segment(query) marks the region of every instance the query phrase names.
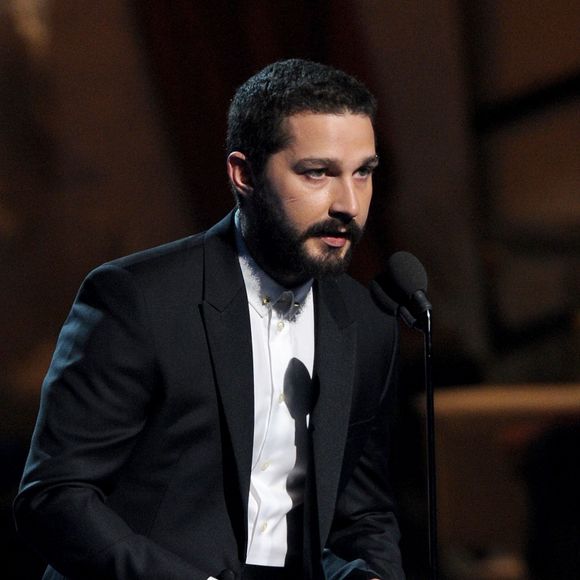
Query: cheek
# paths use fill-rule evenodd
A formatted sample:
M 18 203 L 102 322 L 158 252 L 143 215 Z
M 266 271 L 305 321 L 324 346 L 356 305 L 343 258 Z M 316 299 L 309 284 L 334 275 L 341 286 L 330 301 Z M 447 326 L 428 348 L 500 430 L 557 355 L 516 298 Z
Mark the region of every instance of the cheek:
M 284 211 L 289 220 L 299 227 L 306 227 L 326 218 L 328 213 L 328 194 L 324 192 L 308 192 L 308 195 L 298 195 L 290 196 L 283 200 L 283 205 Z
M 362 206 L 361 204 L 359 213 L 355 221 L 358 222 L 361 227 L 364 226 L 367 220 L 369 213 L 369 204 L 365 204 L 367 205 Z
M 357 217 L 357 221 L 362 227 L 365 224 L 369 213 L 371 200 L 372 200 L 372 187 L 367 191 L 362 192 L 359 198 L 359 216 Z

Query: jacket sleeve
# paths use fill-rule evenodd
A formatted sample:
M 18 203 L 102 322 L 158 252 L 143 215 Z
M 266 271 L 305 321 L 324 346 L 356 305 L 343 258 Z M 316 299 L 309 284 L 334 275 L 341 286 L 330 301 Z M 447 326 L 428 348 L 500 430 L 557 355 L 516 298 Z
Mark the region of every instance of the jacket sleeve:
M 371 421 L 366 434 L 362 437 L 364 441 L 361 452 L 343 489 L 338 498 L 333 524 L 327 544 L 334 562 L 338 558 L 350 563 L 358 561 L 363 564 L 356 567 L 357 571 L 354 576 L 348 575 L 346 577 L 379 577 L 383 580 L 404 580 L 405 576 L 402 566 L 399 545 L 400 534 L 395 511 L 395 506 L 389 481 L 388 466 L 389 431 L 398 356 L 398 336 L 397 327 L 393 326 L 394 334 L 384 388 L 375 418 Z M 369 570 L 373 573 L 364 575 L 365 570 Z
M 116 477 L 129 457 L 147 418 L 155 384 L 156 370 L 153 341 L 148 328 L 146 305 L 129 272 L 108 264 L 96 270 L 84 282 L 61 332 L 52 362 L 42 388 L 40 409 L 19 493 L 13 506 L 18 530 L 56 570 L 67 577 L 89 579 L 93 578 L 138 579 L 206 579 L 210 574 L 194 568 L 181 558 L 134 531 L 107 505 L 106 498 L 115 483 Z

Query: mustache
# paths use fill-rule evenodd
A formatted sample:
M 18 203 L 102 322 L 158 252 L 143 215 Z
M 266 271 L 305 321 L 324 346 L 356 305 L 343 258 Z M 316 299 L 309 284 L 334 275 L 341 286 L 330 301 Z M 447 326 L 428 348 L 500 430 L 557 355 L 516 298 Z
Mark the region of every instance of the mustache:
M 330 219 L 314 224 L 307 229 L 301 236 L 303 241 L 311 237 L 319 237 L 323 236 L 342 237 L 350 240 L 354 243 L 357 243 L 363 235 L 363 228 L 353 220 L 347 223 L 345 223 L 339 220 L 330 218 Z

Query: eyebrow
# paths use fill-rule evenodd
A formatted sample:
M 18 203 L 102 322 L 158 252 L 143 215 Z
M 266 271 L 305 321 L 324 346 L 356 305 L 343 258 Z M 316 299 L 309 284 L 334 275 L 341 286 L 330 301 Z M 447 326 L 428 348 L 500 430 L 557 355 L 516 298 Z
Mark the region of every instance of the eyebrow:
M 322 165 L 330 165 L 337 164 L 338 160 L 334 158 L 304 158 L 299 160 L 296 164 L 297 165 L 317 166 Z M 373 155 L 364 159 L 360 165 L 361 166 L 369 166 L 373 168 L 377 167 L 379 164 L 379 159 L 378 155 Z

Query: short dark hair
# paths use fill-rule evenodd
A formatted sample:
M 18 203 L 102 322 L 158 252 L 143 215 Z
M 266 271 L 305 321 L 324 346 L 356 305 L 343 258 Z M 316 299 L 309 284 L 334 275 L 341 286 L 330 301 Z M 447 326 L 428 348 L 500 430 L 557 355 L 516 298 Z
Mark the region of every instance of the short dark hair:
M 290 59 L 271 64 L 253 76 L 237 89 L 229 107 L 226 147 L 228 156 L 232 151 L 239 151 L 245 154 L 250 163 L 255 177 L 260 177 L 268 157 L 285 147 L 289 138 L 283 127 L 284 119 L 294 114 L 305 112 L 340 114 L 348 112 L 368 116 L 373 123 L 376 111 L 376 100 L 366 87 L 354 77 L 327 65 L 300 59 Z

